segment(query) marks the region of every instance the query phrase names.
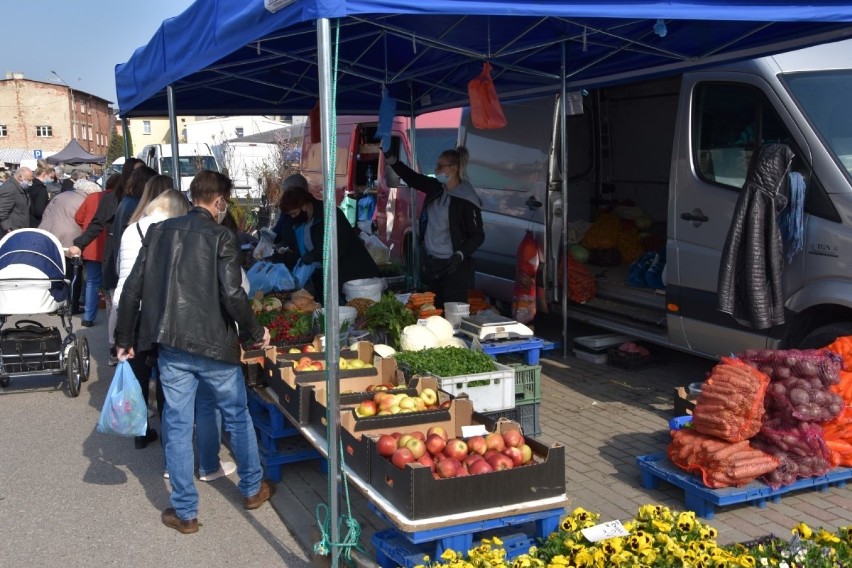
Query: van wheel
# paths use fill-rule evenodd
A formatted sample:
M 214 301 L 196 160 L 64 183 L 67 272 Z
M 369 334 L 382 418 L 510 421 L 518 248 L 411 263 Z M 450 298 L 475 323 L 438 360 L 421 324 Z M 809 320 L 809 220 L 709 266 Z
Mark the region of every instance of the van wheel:
M 852 335 L 852 323 L 835 323 L 819 327 L 807 334 L 802 340 L 797 347 L 800 349 L 817 349 L 825 347 L 832 343 L 839 337 L 848 336 Z

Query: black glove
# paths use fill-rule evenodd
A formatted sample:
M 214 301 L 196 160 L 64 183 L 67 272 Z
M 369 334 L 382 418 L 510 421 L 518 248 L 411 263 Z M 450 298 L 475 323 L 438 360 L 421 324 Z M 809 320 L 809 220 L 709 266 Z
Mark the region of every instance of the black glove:
M 456 272 L 460 266 L 463 260 L 463 254 L 457 250 L 449 259 L 445 267 L 435 275 L 439 278 L 450 275 Z

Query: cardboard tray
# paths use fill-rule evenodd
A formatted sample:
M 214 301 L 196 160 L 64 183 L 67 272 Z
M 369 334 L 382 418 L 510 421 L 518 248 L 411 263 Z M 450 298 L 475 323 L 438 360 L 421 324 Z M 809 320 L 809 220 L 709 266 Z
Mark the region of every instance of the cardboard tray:
M 526 438 L 539 463 L 507 470 L 458 478 L 435 479 L 429 468 L 418 464 L 406 466 L 403 470 L 398 469 L 388 460 L 378 454 L 373 435 L 366 437 L 370 454 L 370 485 L 403 514 L 410 519 L 414 520 L 468 512 L 490 507 L 507 506 L 553 497 L 563 496 L 565 492 L 565 449 L 560 443 L 549 446 L 531 438 Z M 497 428 L 501 431 L 509 428 L 520 429 L 516 422 L 499 422 Z M 460 428 L 460 416 L 456 415 L 451 421 L 452 425 Z M 473 423 L 472 414 L 466 417 L 468 422 Z
M 266 374 L 263 370 L 267 364 L 267 359 L 271 352 L 275 348 L 246 350 L 241 348 L 241 365 L 246 385 L 250 387 L 266 387 Z

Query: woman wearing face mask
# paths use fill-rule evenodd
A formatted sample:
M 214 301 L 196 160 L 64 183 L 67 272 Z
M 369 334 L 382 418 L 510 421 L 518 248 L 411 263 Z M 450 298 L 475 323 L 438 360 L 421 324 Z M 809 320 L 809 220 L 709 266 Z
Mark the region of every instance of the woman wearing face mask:
M 466 169 L 468 158 L 467 148 L 461 147 L 441 152 L 435 165 L 435 178 L 416 173 L 389 153 L 385 153 L 386 163 L 410 186 L 426 194 L 419 222 L 421 244 L 425 250 L 422 265 L 422 281 L 436 293 L 435 305 L 442 308 L 445 302 L 467 302 L 468 290 L 473 280 L 474 266 L 472 255 L 484 241 L 484 233 L 481 215 L 481 201 L 467 178 Z
M 305 187 L 293 186 L 283 192 L 279 205 L 282 215 L 292 222 L 275 226 L 280 232 L 276 241 L 292 250 L 297 250 L 303 264 L 318 264 L 311 278 L 314 289 L 314 295 L 321 298 L 323 294 L 322 269 L 319 265 L 323 259 L 324 225 L 324 203 L 313 196 Z M 379 277 L 378 268 L 359 237 L 340 209 L 335 207 L 337 227 L 337 254 L 339 291 L 343 302 L 342 291 L 343 283 L 354 280 Z

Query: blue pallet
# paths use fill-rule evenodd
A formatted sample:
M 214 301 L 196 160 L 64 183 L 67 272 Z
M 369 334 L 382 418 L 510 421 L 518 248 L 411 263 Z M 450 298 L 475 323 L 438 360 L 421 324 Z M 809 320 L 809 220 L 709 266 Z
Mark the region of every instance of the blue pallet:
M 664 452 L 637 457 L 637 464 L 642 474 L 642 486 L 647 489 L 657 489 L 660 479 L 683 489 L 685 494 L 685 508 L 696 512 L 698 516 L 709 519 L 714 517 L 715 507 L 746 503 L 751 503 L 761 508 L 766 506 L 767 500 L 777 504 L 783 494 L 803 489 L 815 489 L 824 493 L 831 486 L 844 487 L 847 481 L 852 478 L 852 468 L 833 468 L 826 475 L 798 480 L 792 484 L 773 489 L 761 481 L 755 481 L 745 486 L 733 488 L 713 489 L 706 487 L 699 476 L 682 470 L 672 463 Z
M 436 560 L 447 549 L 466 552 L 473 547 L 474 536 L 481 538 L 488 538 L 494 535 L 499 535 L 506 545 L 507 554 L 511 553 L 514 557 L 526 552 L 536 539 L 545 538 L 558 528 L 560 520 L 565 513 L 564 508 L 513 515 L 453 525 L 447 525 L 431 529 L 404 533 L 394 529 L 383 531 L 373 538 L 373 544 L 380 564 L 384 568 L 407 566 L 405 562 L 414 561 L 420 565 L 425 554 Z M 380 509 L 370 502 L 368 506 L 380 519 L 393 523 Z M 529 528 L 520 536 L 519 530 L 525 526 Z
M 527 365 L 538 365 L 542 352 L 554 349 L 557 346 L 552 342 L 534 337 L 531 338 L 494 341 L 481 343 L 481 351 L 492 356 L 509 353 L 523 353 Z
M 257 393 L 252 389 L 247 389 L 247 395 L 248 407 L 253 421 L 256 427 L 267 435 L 275 438 L 295 435 L 299 433 L 298 429 L 292 426 L 287 418 L 275 404 L 265 400 Z
M 321 454 L 303 438 L 294 436 L 277 440 L 277 444 L 274 450 L 262 447 L 260 449 L 260 460 L 265 472 L 265 477 L 275 482 L 281 482 L 283 475 L 282 467 L 288 464 L 322 458 Z

